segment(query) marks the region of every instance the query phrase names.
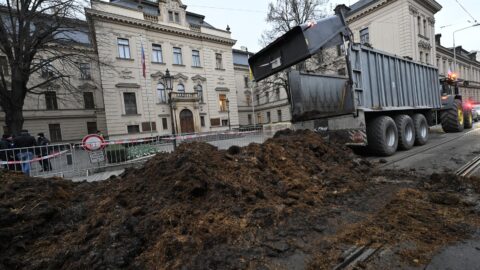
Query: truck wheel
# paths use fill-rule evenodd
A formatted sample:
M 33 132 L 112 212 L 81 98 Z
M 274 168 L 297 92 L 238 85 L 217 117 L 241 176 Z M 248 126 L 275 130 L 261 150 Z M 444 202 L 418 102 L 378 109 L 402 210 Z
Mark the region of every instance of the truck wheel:
M 394 121 L 391 117 L 385 116 L 380 116 L 370 121 L 367 125 L 367 134 L 368 146 L 371 151 L 376 154 L 382 156 L 389 156 L 395 153 L 398 145 L 398 131 Z
M 459 132 L 463 131 L 464 127 L 464 119 L 463 112 L 462 103 L 460 100 L 456 99 L 451 109 L 445 110 L 441 113 L 441 117 L 442 129 L 446 132 L 448 133 L 453 132 Z
M 472 128 L 473 124 L 473 118 L 471 110 L 467 110 L 465 111 L 464 112 L 464 127 L 465 129 L 469 129 Z
M 413 121 L 415 129 L 415 145 L 424 145 L 427 143 L 429 136 L 429 127 L 426 119 L 424 115 L 422 114 L 414 114 L 413 117 Z
M 399 115 L 395 117 L 395 122 L 398 132 L 398 148 L 404 150 L 408 150 L 412 148 L 414 144 L 415 140 L 415 129 L 413 121 L 408 115 Z

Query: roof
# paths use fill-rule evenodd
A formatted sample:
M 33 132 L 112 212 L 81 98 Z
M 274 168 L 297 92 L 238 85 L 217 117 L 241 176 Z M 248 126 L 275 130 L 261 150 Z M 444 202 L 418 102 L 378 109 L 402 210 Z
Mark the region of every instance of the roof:
M 186 11 L 186 18 L 187 22 L 191 25 L 200 26 L 212 29 L 219 30 L 208 23 L 204 21 L 205 16 L 203 15 L 190 12 Z M 158 0 L 143 0 L 142 2 L 143 12 L 148 15 L 158 16 L 160 14 Z M 110 3 L 113 4 L 124 7 L 137 10 L 139 5 L 139 0 L 110 0 Z
M 357 2 L 349 7 L 350 9 L 350 11 L 346 14 L 351 14 L 360 10 L 377 1 L 379 0 L 361 0 Z
M 249 66 L 248 61 L 249 55 L 253 55 L 253 53 L 248 52 L 240 50 L 233 49 L 232 53 L 233 55 L 233 61 L 234 65 L 236 65 Z

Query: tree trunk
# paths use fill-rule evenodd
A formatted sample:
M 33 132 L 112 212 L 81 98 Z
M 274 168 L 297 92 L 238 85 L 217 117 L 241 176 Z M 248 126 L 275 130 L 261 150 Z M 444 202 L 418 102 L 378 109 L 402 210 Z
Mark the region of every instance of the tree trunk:
M 24 118 L 22 109 L 14 109 L 10 110 L 5 110 L 5 114 L 6 124 L 8 131 L 11 135 L 18 135 L 22 129 L 23 127 L 24 122 Z

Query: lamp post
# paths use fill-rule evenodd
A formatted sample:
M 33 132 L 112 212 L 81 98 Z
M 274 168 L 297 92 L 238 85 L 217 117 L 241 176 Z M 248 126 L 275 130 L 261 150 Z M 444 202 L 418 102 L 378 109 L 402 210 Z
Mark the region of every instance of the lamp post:
M 172 92 L 173 88 L 172 83 L 172 79 L 173 79 L 168 69 L 167 69 L 164 77 L 163 77 L 165 85 L 166 90 L 168 93 L 168 101 L 170 106 L 171 122 L 173 141 L 173 145 L 174 151 L 176 148 L 176 130 L 174 118 L 174 113 L 172 97 Z
M 460 31 L 464 30 L 478 26 L 480 26 L 480 23 L 476 23 L 476 24 L 463 28 L 457 30 L 453 32 L 453 40 L 454 56 L 454 71 L 456 72 L 457 67 L 456 60 L 456 50 L 455 37 L 455 33 L 459 32 Z
M 228 116 L 228 120 L 229 130 L 231 130 L 230 115 L 230 106 L 229 108 L 230 102 L 228 98 L 226 100 L 227 110 Z

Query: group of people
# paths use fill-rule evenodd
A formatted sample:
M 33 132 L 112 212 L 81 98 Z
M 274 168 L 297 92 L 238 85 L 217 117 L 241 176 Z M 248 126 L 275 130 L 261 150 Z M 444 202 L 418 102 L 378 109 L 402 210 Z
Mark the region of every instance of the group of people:
M 35 156 L 44 157 L 49 154 L 49 147 L 50 141 L 45 137 L 44 133 L 39 133 L 37 139 L 29 134 L 28 130 L 22 130 L 18 136 L 12 136 L 5 133 L 0 141 L 0 162 L 3 161 L 1 168 L 12 170 L 17 170 L 21 169 L 26 175 L 30 175 L 31 166 L 30 162 Z M 52 167 L 48 157 L 44 159 L 40 159 L 39 161 L 42 166 L 43 171 L 51 171 Z M 21 161 L 20 163 L 4 164 L 4 163 L 10 161 Z

